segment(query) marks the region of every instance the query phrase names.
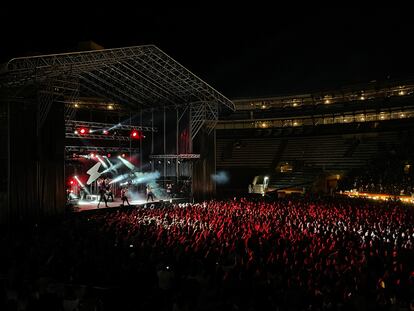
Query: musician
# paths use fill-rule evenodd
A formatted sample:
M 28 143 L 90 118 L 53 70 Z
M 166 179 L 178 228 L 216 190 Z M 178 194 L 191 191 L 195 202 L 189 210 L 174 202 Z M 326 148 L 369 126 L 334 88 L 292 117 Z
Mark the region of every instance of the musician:
M 172 184 L 170 183 L 169 182 L 166 186 L 167 197 L 168 196 L 170 199 L 172 196 Z
M 97 180 L 98 190 L 100 197 L 97 207 L 98 209 L 102 199 L 105 203 L 105 207 L 108 207 L 107 203 L 106 192 L 106 187 L 105 180 L 104 180 L 101 178 Z
M 130 204 L 128 200 L 127 193 L 128 189 L 127 187 L 123 187 L 121 190 L 121 196 L 122 202 L 122 206 L 124 206 L 124 202 L 126 201 L 129 207 L 130 205 Z
M 152 189 L 148 183 L 146 187 L 147 199 L 147 203 L 151 197 L 151 201 L 154 201 L 154 197 L 153 194 Z
M 114 199 L 112 189 L 112 184 L 110 182 L 112 181 L 108 178 L 105 179 L 106 189 L 107 200 L 108 202 L 110 197 L 111 198 L 111 202 L 114 202 Z
M 80 200 L 84 200 L 85 198 L 85 191 L 84 187 L 81 187 L 80 190 Z

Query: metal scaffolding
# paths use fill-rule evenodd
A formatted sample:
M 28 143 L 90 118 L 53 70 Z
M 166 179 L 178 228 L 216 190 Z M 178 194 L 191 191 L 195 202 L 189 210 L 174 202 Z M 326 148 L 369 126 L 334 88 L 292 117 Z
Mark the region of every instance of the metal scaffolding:
M 97 96 L 101 98 L 123 104 L 134 110 L 167 109 L 185 109 L 190 108 L 191 116 L 190 123 L 192 140 L 206 123 L 212 129 L 217 121 L 219 107 L 225 107 L 234 111 L 235 107 L 231 101 L 162 51 L 154 45 L 139 46 L 91 51 L 16 58 L 9 61 L 0 75 L 0 89 L 6 89 L 36 84 L 39 91 L 39 121 L 45 120 L 51 103 L 55 101 L 73 102 L 80 97 Z M 66 110 L 66 118 L 72 118 L 74 113 L 73 107 L 69 106 Z
M 72 139 L 80 139 L 85 138 L 89 139 L 102 140 L 129 141 L 131 140 L 131 138 L 121 133 L 114 133 L 112 132 L 120 130 L 125 131 L 135 130 L 149 132 L 157 131 L 157 129 L 153 127 L 144 126 L 138 125 L 128 125 L 121 123 L 116 124 L 108 123 L 95 122 L 75 120 L 66 120 L 65 124 L 66 126 L 66 130 L 65 137 Z M 84 135 L 77 133 L 78 129 L 83 127 L 88 128 L 90 132 Z M 103 132 L 106 131 L 106 134 Z
M 105 153 L 125 153 L 123 152 L 130 153 L 137 153 L 139 152 L 139 148 L 120 147 L 116 147 L 88 146 L 77 146 L 74 145 L 70 146 L 65 146 L 65 151 L 69 153 L 69 152 L 78 153 L 102 152 Z
M 179 159 L 177 160 L 186 159 L 198 159 L 200 158 L 200 154 L 163 154 L 161 155 L 150 155 L 149 159 Z
M 86 151 L 119 152 L 123 150 L 130 153 L 139 153 L 140 168 L 143 168 L 142 158 L 155 153 L 173 154 L 177 179 L 186 168 L 185 175 L 192 176 L 194 161 L 189 159 L 196 159 L 201 156 L 193 154 L 193 141 L 212 131 L 217 122 L 220 109 L 236 110 L 233 102 L 227 98 L 154 45 L 141 46 L 16 58 L 12 59 L 0 69 L 0 102 L 27 104 L 36 113 L 33 117 L 33 126 L 37 128 L 35 138 L 44 145 L 49 144 L 48 140 L 40 138 L 47 136 L 52 121 L 59 121 L 50 117 L 54 112 L 66 120 L 65 138 L 60 136 L 62 144 L 67 144 L 65 153 Z M 132 139 L 121 133 L 133 129 L 149 132 L 151 139 L 147 154 L 142 141 L 132 143 Z M 169 155 L 165 155 L 156 163 L 163 161 L 163 172 L 164 182 L 170 170 Z M 116 111 L 119 116 L 129 114 L 129 123 L 123 121 L 119 126 L 114 120 Z M 88 116 L 85 110 L 93 111 L 89 107 L 103 107 L 96 115 L 97 119 L 92 119 L 92 112 Z M 33 176 L 52 178 L 39 168 L 33 170 Z M 175 136 L 175 149 L 166 146 L 167 137 Z M 82 127 L 88 127 L 93 131 L 83 135 L 75 132 Z M 99 147 L 74 145 L 90 144 L 89 140 L 94 140 L 95 145 L 100 140 Z M 8 178 L 20 170 L 19 166 L 14 166 Z M 57 201 L 52 199 L 45 204 L 52 208 Z M 44 161 L 37 166 L 42 165 L 54 172 Z M 171 134 L 170 124 L 175 126 L 175 133 Z M 154 139 L 158 139 L 156 147 L 161 146 L 158 151 L 154 146 Z M 108 130 L 114 126 L 113 122 L 120 131 Z M 174 114 L 176 118 L 175 122 L 167 116 Z M 63 192 L 58 192 L 59 200 L 64 197 Z M 155 160 L 150 163 L 153 171 Z M 180 129 L 183 137 L 180 145 Z M 81 119 L 98 122 L 77 121 Z M 55 156 L 64 158 L 64 153 Z M 54 163 L 57 169 L 61 162 Z M 12 193 L 8 187 L 8 197 Z M 27 127 L 31 128 L 32 124 L 27 123 Z M 56 187 L 62 186 L 63 180 Z M 39 195 L 39 202 L 44 199 Z M 54 170 L 60 173 L 64 170 Z M 119 146 L 115 147 L 114 140 Z

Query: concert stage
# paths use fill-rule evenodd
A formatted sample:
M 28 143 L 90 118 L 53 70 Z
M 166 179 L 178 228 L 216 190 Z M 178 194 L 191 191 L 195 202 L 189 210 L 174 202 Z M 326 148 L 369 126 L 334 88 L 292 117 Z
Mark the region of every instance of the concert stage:
M 127 208 L 129 205 L 122 206 L 122 201 L 120 198 L 115 198 L 114 202 L 108 201 L 108 207 L 106 207 L 104 202 L 100 202 L 99 208 L 97 207 L 99 201 L 90 201 L 84 200 L 82 201 L 72 202 L 73 206 L 74 206 L 73 211 L 78 212 L 97 210 L 109 209 L 118 208 Z M 131 207 L 143 207 L 146 205 L 149 207 L 154 204 L 154 207 L 161 206 L 166 204 L 183 203 L 189 202 L 189 198 L 172 198 L 170 199 L 155 199 L 157 200 L 147 202 L 146 200 L 133 200 L 129 202 Z

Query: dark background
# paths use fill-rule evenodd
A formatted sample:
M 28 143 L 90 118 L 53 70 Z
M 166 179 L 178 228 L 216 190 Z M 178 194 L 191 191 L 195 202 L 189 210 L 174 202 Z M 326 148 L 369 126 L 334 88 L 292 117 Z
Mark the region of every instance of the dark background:
M 11 58 L 20 56 L 75 51 L 80 41 L 92 40 L 106 48 L 121 47 L 145 44 L 154 44 L 230 98 L 278 95 L 327 89 L 362 82 L 408 79 L 413 77 L 413 36 L 414 24 L 410 8 L 396 4 L 391 8 L 375 6 L 369 7 L 304 7 L 299 3 L 286 7 L 281 7 L 275 2 L 272 7 L 254 7 L 250 6 L 225 8 L 206 5 L 197 7 L 165 7 L 160 4 L 158 8 L 140 6 L 138 2 L 101 4 L 86 9 L 82 3 L 56 2 L 41 8 L 37 5 L 32 8 L 23 3 L 12 6 L 1 5 L 0 15 L 1 39 L 0 62 L 4 62 Z

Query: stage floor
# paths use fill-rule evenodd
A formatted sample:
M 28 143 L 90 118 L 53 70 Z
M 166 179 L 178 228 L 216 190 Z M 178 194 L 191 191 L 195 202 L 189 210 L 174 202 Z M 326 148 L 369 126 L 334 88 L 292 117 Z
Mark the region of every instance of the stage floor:
M 77 212 L 107 209 L 124 207 L 122 206 L 122 201 L 120 198 L 116 198 L 113 203 L 110 201 L 107 203 L 108 207 L 106 207 L 104 202 L 100 202 L 99 208 L 97 207 L 99 201 L 91 201 L 85 200 L 74 203 L 74 210 Z M 131 207 L 141 206 L 154 204 L 158 205 L 161 203 L 180 203 L 189 202 L 188 199 L 182 198 L 172 198 L 170 199 L 157 199 L 153 201 L 139 200 L 135 200 L 129 201 Z M 125 207 L 129 207 L 126 203 Z

